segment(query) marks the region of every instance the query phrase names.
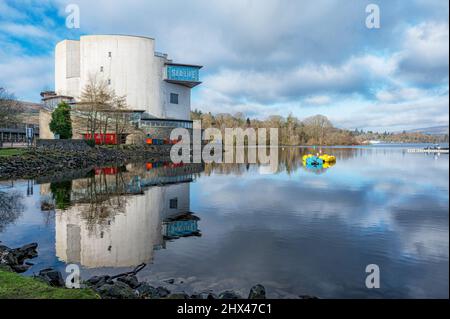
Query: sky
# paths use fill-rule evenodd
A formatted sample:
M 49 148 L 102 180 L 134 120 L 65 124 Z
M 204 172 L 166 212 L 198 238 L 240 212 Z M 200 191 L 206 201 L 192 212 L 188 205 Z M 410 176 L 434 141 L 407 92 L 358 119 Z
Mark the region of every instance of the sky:
M 445 125 L 449 123 L 449 7 L 448 0 L 360 0 L 356 1 L 336 0 L 171 0 L 150 1 L 72 0 L 15 1 L 0 0 L 0 85 L 16 95 L 19 100 L 39 102 L 41 90 L 54 89 L 54 46 L 63 39 L 77 39 L 84 34 L 120 34 L 141 35 L 155 38 L 157 51 L 168 53 L 170 58 L 177 62 L 204 65 L 200 75 L 203 84 L 193 90 L 191 108 L 214 113 L 244 113 L 247 117 L 264 119 L 271 115 L 287 116 L 291 114 L 301 119 L 317 114 L 325 114 L 338 128 L 392 131 Z M 66 28 L 66 7 L 70 4 L 77 4 L 80 10 L 80 29 Z M 372 3 L 378 5 L 380 12 L 380 28 L 366 28 L 366 6 Z

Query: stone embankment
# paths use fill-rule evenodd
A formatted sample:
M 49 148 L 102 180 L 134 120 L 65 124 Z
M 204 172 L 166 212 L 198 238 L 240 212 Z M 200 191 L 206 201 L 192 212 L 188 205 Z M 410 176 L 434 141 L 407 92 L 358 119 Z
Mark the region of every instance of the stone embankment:
M 85 147 L 78 144 L 73 144 L 73 149 L 64 144 L 55 144 L 51 146 L 43 146 L 29 149 L 23 154 L 5 157 L 0 157 L 0 179 L 25 178 L 33 178 L 50 173 L 60 172 L 75 169 L 79 169 L 92 168 L 115 163 L 125 164 L 134 161 L 152 161 L 170 158 L 170 145 L 155 145 L 151 146 L 145 145 L 140 146 L 134 145 L 125 145 L 118 147 L 103 147 L 99 146 L 91 147 Z
M 145 282 L 138 282 L 137 273 L 144 268 L 147 264 L 141 264 L 132 271 L 112 276 L 109 275 L 97 276 L 92 277 L 81 283 L 81 288 L 94 290 L 102 299 L 266 299 L 266 291 L 263 285 L 257 284 L 250 289 L 248 296 L 243 296 L 236 292 L 231 290 L 227 290 L 216 294 L 214 291 L 205 291 L 188 294 L 182 291 L 171 291 L 168 287 L 160 286 L 155 287 Z M 13 249 L 0 244 L 0 271 L 19 272 L 26 272 L 33 264 L 25 260 L 37 257 L 37 243 L 32 243 L 19 248 Z M 52 287 L 65 288 L 65 282 L 61 273 L 53 268 L 45 268 L 34 275 L 35 279 L 45 282 Z M 315 299 L 315 297 L 307 296 L 299 296 L 300 299 Z M 175 279 L 164 281 L 173 286 Z

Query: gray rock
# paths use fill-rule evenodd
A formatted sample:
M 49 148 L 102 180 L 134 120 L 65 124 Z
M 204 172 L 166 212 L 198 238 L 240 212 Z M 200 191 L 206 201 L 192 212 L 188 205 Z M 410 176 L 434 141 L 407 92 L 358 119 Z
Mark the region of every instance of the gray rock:
M 19 263 L 23 263 L 25 259 L 30 259 L 34 258 L 38 256 L 37 249 L 38 244 L 36 243 L 30 243 L 32 244 L 25 245 L 19 248 L 13 249 L 11 251 L 17 259 Z
M 190 298 L 192 299 L 196 299 L 209 300 L 218 299 L 217 295 L 212 292 L 203 292 L 199 293 L 196 293 L 192 294 Z
M 0 252 L 0 264 L 5 265 L 11 266 L 20 264 L 19 263 L 18 260 L 13 253 L 9 250 L 2 250 L 4 251 Z
M 40 271 L 36 277 L 46 282 L 50 285 L 54 287 L 64 287 L 65 283 L 62 276 L 60 272 L 52 268 L 48 268 Z
M 170 294 L 163 299 L 189 299 L 189 295 L 188 295 L 184 293 L 174 293 Z
M 14 272 L 14 270 L 8 265 L 0 264 L 0 271 L 10 272 Z
M 158 290 L 152 286 L 147 283 L 143 282 L 137 287 L 136 291 L 139 298 L 148 299 L 155 299 L 159 298 Z
M 164 282 L 170 284 L 174 284 L 175 283 L 175 279 L 167 279 L 165 280 L 164 281 Z
M 107 299 L 134 299 L 138 298 L 134 290 L 124 283 L 119 281 L 118 281 L 111 284 L 105 284 L 96 289 L 96 290 L 100 295 L 102 298 Z
M 9 266 L 17 273 L 23 273 L 27 271 L 31 268 L 31 265 L 25 264 L 21 265 L 15 265 Z
M 266 299 L 266 292 L 264 286 L 257 284 L 251 288 L 248 298 L 249 299 Z
M 33 258 L 37 257 L 37 246 L 36 242 L 31 244 L 25 245 L 19 248 L 11 249 L 4 245 L 0 245 L 0 265 L 7 265 L 16 272 L 21 273 L 26 271 L 33 265 L 30 263 L 24 263 L 25 259 Z
M 229 290 L 223 291 L 225 292 L 220 293 L 218 299 L 242 299 L 236 292 Z
M 136 289 L 140 284 L 136 276 L 134 275 L 126 275 L 128 276 L 120 277 L 116 280 L 124 283 L 131 287 L 132 289 Z
M 315 296 L 305 295 L 300 295 L 299 298 L 302 299 L 306 299 L 304 300 L 309 299 L 319 299 L 319 298 Z
M 161 286 L 156 288 L 158 296 L 161 298 L 163 298 L 167 297 L 170 293 L 170 291 L 169 290 Z
M 103 276 L 94 276 L 87 280 L 86 283 L 87 285 L 96 288 L 94 287 L 99 287 L 105 284 L 110 283 L 108 284 L 113 284 L 113 283 L 110 279 L 111 277 L 107 275 Z

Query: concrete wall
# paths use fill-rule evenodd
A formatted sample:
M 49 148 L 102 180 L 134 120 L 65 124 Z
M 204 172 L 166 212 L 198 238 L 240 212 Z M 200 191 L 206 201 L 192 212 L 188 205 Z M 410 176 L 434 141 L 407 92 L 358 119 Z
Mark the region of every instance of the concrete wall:
M 184 86 L 171 83 L 164 81 L 165 76 L 165 67 L 166 59 L 159 57 L 154 57 L 157 71 L 153 79 L 153 83 L 152 87 L 155 88 L 153 91 L 152 97 L 156 106 L 155 110 L 148 110 L 149 114 L 153 115 L 159 118 L 170 119 L 190 120 L 191 98 L 191 89 Z M 179 95 L 179 104 L 170 104 L 170 93 L 174 93 Z
M 60 95 L 72 96 L 73 97 L 78 98 L 80 94 L 80 68 L 81 64 L 80 57 L 80 42 L 72 40 L 65 40 L 58 43 L 55 48 L 55 91 Z
M 152 106 L 152 78 L 156 72 L 154 62 L 154 40 L 149 38 L 125 36 L 101 35 L 94 35 L 92 36 L 82 36 L 80 40 L 81 44 L 81 79 L 80 84 L 82 89 L 87 84 L 90 78 L 97 77 L 101 80 L 107 81 L 111 80 L 111 87 L 119 96 L 126 95 L 127 102 L 132 109 L 148 111 Z M 103 66 L 103 72 L 100 70 Z
M 49 126 L 51 119 L 51 112 L 45 109 L 41 109 L 39 113 L 39 138 L 42 139 L 54 139 L 54 135 L 50 130 Z

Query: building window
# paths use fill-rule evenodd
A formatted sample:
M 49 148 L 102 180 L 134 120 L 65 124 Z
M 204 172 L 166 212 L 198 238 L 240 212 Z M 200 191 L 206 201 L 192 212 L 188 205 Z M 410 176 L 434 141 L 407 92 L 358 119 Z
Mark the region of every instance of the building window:
M 178 202 L 177 198 L 173 198 L 175 199 L 170 199 L 170 209 L 177 209 L 178 207 Z
M 170 93 L 170 103 L 173 104 L 179 104 L 179 95 L 174 93 Z
M 108 85 L 111 85 L 111 79 L 108 79 Z
M 110 52 L 108 52 L 108 57 L 112 58 L 110 57 L 112 57 L 112 53 Z
M 103 67 L 101 65 L 100 70 L 100 72 L 103 72 Z

